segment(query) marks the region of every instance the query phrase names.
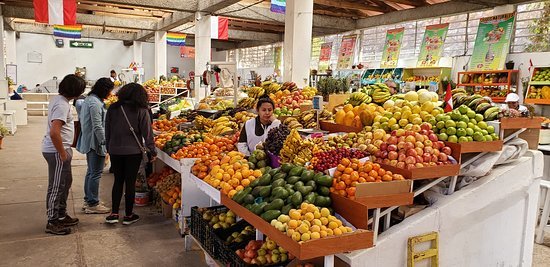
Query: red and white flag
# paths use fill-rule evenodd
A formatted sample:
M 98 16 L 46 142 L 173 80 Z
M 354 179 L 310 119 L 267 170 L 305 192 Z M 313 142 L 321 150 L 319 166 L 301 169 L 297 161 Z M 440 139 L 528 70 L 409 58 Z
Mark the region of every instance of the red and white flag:
M 228 40 L 228 18 L 225 17 L 211 16 L 211 38 L 214 39 Z
M 529 66 L 528 70 L 530 73 L 533 66 L 533 63 L 531 59 L 529 59 Z
M 445 100 L 445 106 L 444 111 L 447 112 L 451 112 L 453 109 L 452 92 L 451 86 L 450 81 L 447 87 L 444 102 Z
M 77 4 L 76 0 L 33 0 L 35 21 L 37 22 L 50 24 L 51 25 L 76 25 L 76 16 Z

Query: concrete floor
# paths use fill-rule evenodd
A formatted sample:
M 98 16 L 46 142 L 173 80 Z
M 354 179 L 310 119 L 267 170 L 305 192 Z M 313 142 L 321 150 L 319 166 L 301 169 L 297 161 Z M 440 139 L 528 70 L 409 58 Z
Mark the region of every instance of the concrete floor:
M 130 226 L 116 225 L 108 225 L 104 223 L 105 215 L 87 215 L 82 212 L 84 174 L 86 170 L 85 157 L 76 152 L 73 161 L 73 183 L 68 202 L 69 215 L 80 218 L 80 224 L 73 228 L 73 233 L 66 236 L 55 236 L 44 233 L 46 220 L 45 209 L 45 201 L 47 186 L 47 165 L 41 154 L 41 141 L 45 131 L 45 117 L 29 117 L 29 125 L 18 127 L 17 135 L 6 137 L 0 155 L 0 266 L 156 266 L 206 266 L 201 249 L 195 248 L 188 252 L 184 251 L 184 240 L 180 237 L 171 220 L 164 218 L 151 207 L 138 207 L 134 210 L 142 217 L 140 221 Z M 111 203 L 111 188 L 114 177 L 108 173 L 103 175 L 100 187 L 101 200 L 109 207 Z
M 73 161 L 73 184 L 68 202 L 70 215 L 80 218 L 80 224 L 73 228 L 74 233 L 66 236 L 52 236 L 44 232 L 46 219 L 45 212 L 45 199 L 47 187 L 47 165 L 41 154 L 41 142 L 45 129 L 45 117 L 29 117 L 29 125 L 18 127 L 17 135 L 4 138 L 3 148 L 0 152 L 0 213 L 0 266 L 157 266 L 206 266 L 203 252 L 196 247 L 188 252 L 184 251 L 183 240 L 177 232 L 171 220 L 164 218 L 151 207 L 137 207 L 136 212 L 143 218 L 132 226 L 114 225 L 105 225 L 104 220 L 105 215 L 86 215 L 80 210 L 83 200 L 83 178 L 86 170 L 85 157 L 76 152 Z M 546 233 L 544 245 L 534 245 L 533 267 L 550 267 L 550 231 Z M 109 206 L 111 202 L 110 194 L 113 178 L 111 174 L 105 173 L 101 181 L 100 192 L 102 202 Z

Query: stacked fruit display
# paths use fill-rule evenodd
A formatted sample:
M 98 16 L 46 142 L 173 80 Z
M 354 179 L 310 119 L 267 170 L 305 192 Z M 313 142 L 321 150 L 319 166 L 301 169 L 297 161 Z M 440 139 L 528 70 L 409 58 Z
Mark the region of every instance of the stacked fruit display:
M 227 116 L 223 116 L 219 118 L 218 118 L 213 121 L 214 125 L 209 131 L 209 133 L 216 136 L 229 135 L 240 129 L 240 128 L 239 124 L 233 121 Z
M 264 241 L 260 240 L 254 240 L 250 241 L 244 249 L 240 249 L 235 252 L 245 263 L 254 265 L 255 266 L 263 266 L 275 264 L 280 264 L 292 259 L 293 258 L 287 251 L 280 247 L 273 241 L 268 238 Z
M 293 113 L 299 112 L 299 107 L 300 109 L 301 104 L 311 104 L 311 98 L 318 92 L 314 88 L 308 87 L 308 88 L 301 90 L 292 91 L 286 90 L 279 91 L 275 93 L 270 95 L 270 98 L 274 101 L 276 109 L 275 109 L 274 113 L 280 113 L 281 109 L 285 108 L 289 110 L 293 111 Z
M 175 95 L 176 93 L 176 88 L 172 87 L 161 87 L 160 89 L 160 93 L 163 94 Z
M 262 144 L 261 143 L 256 146 L 256 150 L 254 150 L 248 159 L 248 164 L 250 168 L 254 170 L 259 169 L 266 167 L 268 162 L 267 155 Z
M 301 113 L 299 118 L 298 120 L 301 125 L 303 125 L 304 128 L 309 129 L 318 128 L 317 121 L 317 111 L 313 110 L 308 110 L 308 111 Z M 333 120 L 333 118 L 332 113 L 327 110 L 324 110 L 319 113 L 319 121 L 329 121 Z
M 177 130 L 177 126 L 181 123 L 187 122 L 187 120 L 182 118 L 174 118 L 169 120 L 165 119 L 157 120 L 153 122 L 152 126 L 153 130 L 164 132 L 162 131 L 175 131 Z
M 382 83 L 376 83 L 378 84 L 369 85 L 363 88 L 362 87 L 362 91 L 371 97 L 372 97 L 372 101 L 379 104 L 382 104 L 391 98 L 392 94 L 389 87 L 386 84 Z
M 231 139 L 224 137 L 220 137 L 216 136 L 214 137 L 207 137 L 201 142 L 196 142 L 188 146 L 183 147 L 171 156 L 173 158 L 178 160 L 184 158 L 200 158 L 205 155 L 210 155 L 217 154 L 221 152 L 228 152 L 234 150 L 234 143 Z
M 173 205 L 179 199 L 181 200 L 181 191 L 180 193 L 181 185 L 181 175 L 175 172 L 165 176 L 157 182 L 154 188 L 160 195 L 163 200 L 167 203 Z
M 368 104 L 372 102 L 372 98 L 367 94 L 364 92 L 355 92 L 350 95 L 350 96 L 345 102 L 344 104 L 349 104 L 353 106 L 353 107 L 358 106 L 359 106 L 362 104 Z
M 179 99 L 175 100 L 175 103 L 171 104 L 168 106 L 168 110 L 172 112 L 176 111 L 189 109 L 193 108 L 193 106 L 192 102 L 186 99 Z
M 490 99 L 485 98 L 479 94 L 470 95 L 468 92 L 463 89 L 455 89 L 452 96 L 453 102 L 453 107 L 458 108 L 456 107 L 466 106 L 473 110 L 477 113 L 483 115 L 485 121 L 489 121 L 497 119 L 500 111 L 500 108 L 492 105 Z
M 350 198 L 355 198 L 356 186 L 358 183 L 373 182 L 382 182 L 400 180 L 404 180 L 403 176 L 399 174 L 395 174 L 380 167 L 380 164 L 369 162 L 362 163 L 357 159 L 343 158 L 337 166 L 333 176 L 334 176 L 333 185 L 330 190 L 342 196 Z
M 298 86 L 293 82 L 285 82 L 281 85 L 280 90 L 280 91 L 289 90 L 287 91 L 293 92 L 298 90 Z
M 329 169 L 337 167 L 341 160 L 345 158 L 352 159 L 360 159 L 369 156 L 367 152 L 355 149 L 343 148 L 334 149 L 326 152 L 319 152 L 315 154 L 311 160 L 311 164 L 314 170 L 318 172 L 323 172 Z
M 265 146 L 266 150 L 276 155 L 280 155 L 280 150 L 282 149 L 284 141 L 285 141 L 290 132 L 289 128 L 286 125 L 282 124 L 276 128 L 271 129 L 268 133 L 268 136 L 265 143 L 264 144 L 264 148 Z
M 297 118 L 293 117 L 287 117 L 282 123 L 290 129 L 302 129 L 304 128 L 302 124 L 299 122 Z
M 392 132 L 385 142 L 381 142 L 377 149 L 373 154 L 373 162 L 382 163 L 404 169 L 420 168 L 430 166 L 453 164 L 450 157 L 452 150 L 441 141 L 439 141 L 437 136 L 431 129 L 431 125 L 427 123 L 422 123 L 420 132 L 407 131 L 400 129 Z
M 232 226 L 236 224 L 236 217 L 235 213 L 230 210 L 226 212 L 217 213 L 212 210 L 205 208 L 198 208 L 198 212 L 202 214 L 203 220 L 207 221 L 209 225 L 215 230 L 220 229 L 227 229 Z
M 232 197 L 239 191 L 240 191 L 262 175 L 261 170 L 252 170 L 250 169 L 247 161 L 242 153 L 234 151 L 230 151 L 227 155 L 223 156 L 220 162 L 221 165 L 213 165 L 209 174 L 203 180 L 215 188 L 220 189 L 222 193 Z
M 374 107 L 364 104 L 354 107 L 350 104 L 346 104 L 343 108 L 337 111 L 334 117 L 337 124 L 338 124 L 360 128 L 371 125 L 374 119 L 374 115 L 372 111 L 373 111 Z
M 245 111 L 239 111 L 241 112 L 237 112 L 234 116 L 234 120 L 239 124 L 240 128 L 249 120 L 256 117 L 257 115 L 253 113 Z
M 261 87 L 251 87 L 247 89 L 246 92 L 250 99 L 251 98 L 258 100 L 261 96 L 265 95 L 265 89 Z
M 305 241 L 334 236 L 338 236 L 347 233 L 353 232 L 352 228 L 344 226 L 341 220 L 330 214 L 329 208 L 321 208 L 309 203 L 303 203 L 296 209 L 291 209 L 288 215 L 281 215 L 276 219 L 272 220 L 271 224 L 280 231 L 284 232 L 295 241 L 301 243 Z
M 116 95 L 112 94 L 110 94 L 104 102 L 106 107 L 107 108 L 114 103 L 118 101 L 118 97 Z
M 312 152 L 314 144 L 310 140 L 302 138 L 296 129 L 291 129 L 290 133 L 286 139 L 280 152 L 281 163 L 292 163 L 303 166 L 312 159 Z
M 242 108 L 247 110 L 252 109 L 254 109 L 256 105 L 257 99 L 251 97 L 247 97 L 240 100 L 239 101 L 237 105 L 237 108 Z
M 168 135 L 165 139 L 160 139 L 160 135 L 156 141 L 158 141 L 158 147 L 160 148 L 169 155 L 175 153 L 183 147 L 190 145 L 196 142 L 202 142 L 204 138 L 203 134 L 199 133 L 200 132 L 193 130 L 188 131 L 179 131 L 175 132 L 172 136 Z M 160 140 L 165 140 L 163 145 L 161 148 L 162 141 Z
M 355 148 L 359 150 L 364 151 L 367 149 L 367 145 L 370 144 L 372 138 L 366 138 L 373 133 L 366 133 L 363 131 L 358 133 L 348 133 L 341 135 L 329 135 L 327 140 L 325 143 L 327 144 L 318 144 L 317 147 L 319 151 L 323 151 L 325 152 L 331 150 L 336 147 L 341 148 Z
M 484 115 L 478 114 L 464 104 L 451 112 L 436 116 L 437 123 L 433 128 L 436 133 L 439 140 L 452 142 L 455 143 L 461 143 L 475 141 L 494 141 L 499 139 L 498 135 L 496 134 L 493 126 L 489 126 L 484 120 Z M 490 113 L 492 109 L 500 109 L 497 107 L 491 107 L 485 111 Z
M 550 68 L 536 68 L 533 74 L 532 81 L 543 82 L 550 82 Z
M 288 215 L 291 209 L 300 207 L 303 202 L 314 204 L 320 207 L 328 207 L 331 205 L 330 192 L 329 188 L 332 184 L 332 178 L 321 173 L 316 173 L 301 166 L 285 163 L 280 168 L 274 169 L 267 168 L 265 173 L 258 179 L 250 183 L 250 185 L 243 190 L 238 192 L 233 196 L 233 200 L 242 205 L 269 223 L 283 214 Z
M 156 186 L 156 184 L 167 176 L 175 173 L 175 171 L 169 167 L 166 166 L 159 172 L 152 173 L 147 179 L 148 186 L 152 188 Z
M 269 95 L 274 94 L 279 91 L 281 90 L 281 85 L 277 83 L 270 80 L 268 81 L 263 81 L 261 85 L 264 90 L 265 94 Z M 261 94 L 260 96 L 262 96 Z

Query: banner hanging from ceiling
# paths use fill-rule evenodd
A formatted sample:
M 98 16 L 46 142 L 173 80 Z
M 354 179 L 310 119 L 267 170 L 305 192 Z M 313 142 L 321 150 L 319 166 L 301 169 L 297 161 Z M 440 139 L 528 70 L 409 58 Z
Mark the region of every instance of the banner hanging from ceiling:
M 168 32 L 167 34 L 166 41 L 168 45 L 175 46 L 185 46 L 186 42 L 186 34 L 173 32 Z
M 76 39 L 80 39 L 81 37 L 82 29 L 82 25 L 54 25 L 53 35 L 56 37 L 67 38 Z
M 180 49 L 180 57 L 183 58 L 195 58 L 195 48 L 193 47 L 181 46 Z
M 404 28 L 399 28 L 395 29 L 387 30 L 386 37 L 382 57 L 380 68 L 396 68 L 398 61 L 404 32 Z
M 421 48 L 417 62 L 417 67 L 430 67 L 437 66 L 441 57 L 442 52 L 444 43 L 446 38 L 449 26 L 449 22 L 444 24 L 430 25 L 426 27 L 422 43 Z
M 271 0 L 271 5 L 270 10 L 271 12 L 284 14 L 286 10 L 286 0 Z
M 514 27 L 516 12 L 496 16 L 481 18 L 479 24 L 473 52 L 470 61 L 470 70 L 498 70 L 504 68 L 506 57 L 509 51 L 510 43 Z
M 41 23 L 46 23 L 50 25 L 74 25 L 78 22 L 76 21 L 77 1 L 75 0 L 33 0 L 34 14 L 35 21 Z
M 357 40 L 357 35 L 346 35 L 348 36 L 343 36 L 342 39 L 341 45 L 339 51 L 338 61 L 337 65 L 337 69 L 350 69 L 353 64 L 353 60 L 354 56 L 356 40 Z
M 331 42 L 327 42 L 322 44 L 321 43 L 319 59 L 319 64 L 318 68 L 319 72 L 324 72 L 328 69 L 332 52 L 332 47 L 333 43 Z

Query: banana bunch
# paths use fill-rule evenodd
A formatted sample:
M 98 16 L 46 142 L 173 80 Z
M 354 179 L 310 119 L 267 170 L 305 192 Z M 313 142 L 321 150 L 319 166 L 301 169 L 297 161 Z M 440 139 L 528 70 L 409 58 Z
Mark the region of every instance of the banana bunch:
M 485 110 L 483 114 L 484 115 L 484 119 L 485 121 L 489 121 L 496 120 L 497 119 L 500 112 L 500 107 L 496 106 L 498 107 L 491 107 Z
M 256 99 L 251 97 L 247 97 L 247 98 L 240 99 L 237 105 L 237 108 L 240 108 L 248 110 L 248 109 L 252 109 L 254 108 L 257 101 Z
M 287 90 L 291 92 L 298 90 L 296 83 L 292 82 L 284 82 L 280 88 L 281 91 Z
M 226 116 L 223 116 L 213 121 L 215 123 L 214 127 L 210 130 L 210 133 L 215 136 L 218 135 L 224 135 L 231 134 L 240 127 L 239 126 L 236 122 L 230 120 L 230 118 Z
M 314 143 L 309 140 L 303 140 L 296 129 L 292 129 L 290 133 L 286 139 L 280 152 L 281 158 L 281 163 L 292 163 L 300 165 L 305 165 L 305 163 L 310 161 L 313 156 Z
M 200 130 L 204 130 L 208 131 L 213 128 L 217 124 L 211 119 L 203 117 L 205 116 L 199 115 L 195 117 L 194 123 L 196 128 Z
M 245 123 L 247 121 L 252 118 L 255 118 L 257 115 L 253 113 L 245 111 L 240 111 L 235 114 L 234 119 L 237 123 L 241 125 Z
M 283 122 L 283 124 L 287 126 L 288 128 L 293 129 L 302 129 L 304 128 L 302 124 L 294 117 L 287 117 Z
M 249 96 L 251 98 L 257 99 L 266 93 L 265 89 L 261 87 L 252 87 L 247 90 L 248 97 Z
M 375 103 L 382 104 L 384 103 L 391 98 L 391 93 L 389 88 L 386 84 L 380 83 L 376 83 L 378 84 L 371 85 L 369 86 L 372 91 L 372 98 Z
M 364 103 L 367 104 L 368 104 L 372 102 L 372 98 L 368 95 L 366 93 L 360 92 L 355 92 L 350 95 L 350 96 L 345 102 L 345 104 L 350 104 L 355 107 L 356 106 L 358 106 Z
M 265 81 L 263 82 L 262 83 L 262 87 L 268 95 L 270 94 L 274 94 L 281 90 L 281 85 L 271 81 Z
M 314 144 L 313 154 L 329 151 L 335 148 L 331 146 L 331 145 L 322 138 L 313 138 L 312 141 Z
M 303 125 L 305 129 L 317 128 L 317 122 L 316 111 L 314 110 L 307 110 L 309 111 L 302 112 L 300 115 L 298 122 Z M 327 110 L 323 110 L 319 115 L 319 121 L 322 121 L 333 120 L 333 114 Z
M 305 86 L 302 90 L 302 95 L 308 99 L 310 99 L 317 94 L 317 89 L 315 87 Z

